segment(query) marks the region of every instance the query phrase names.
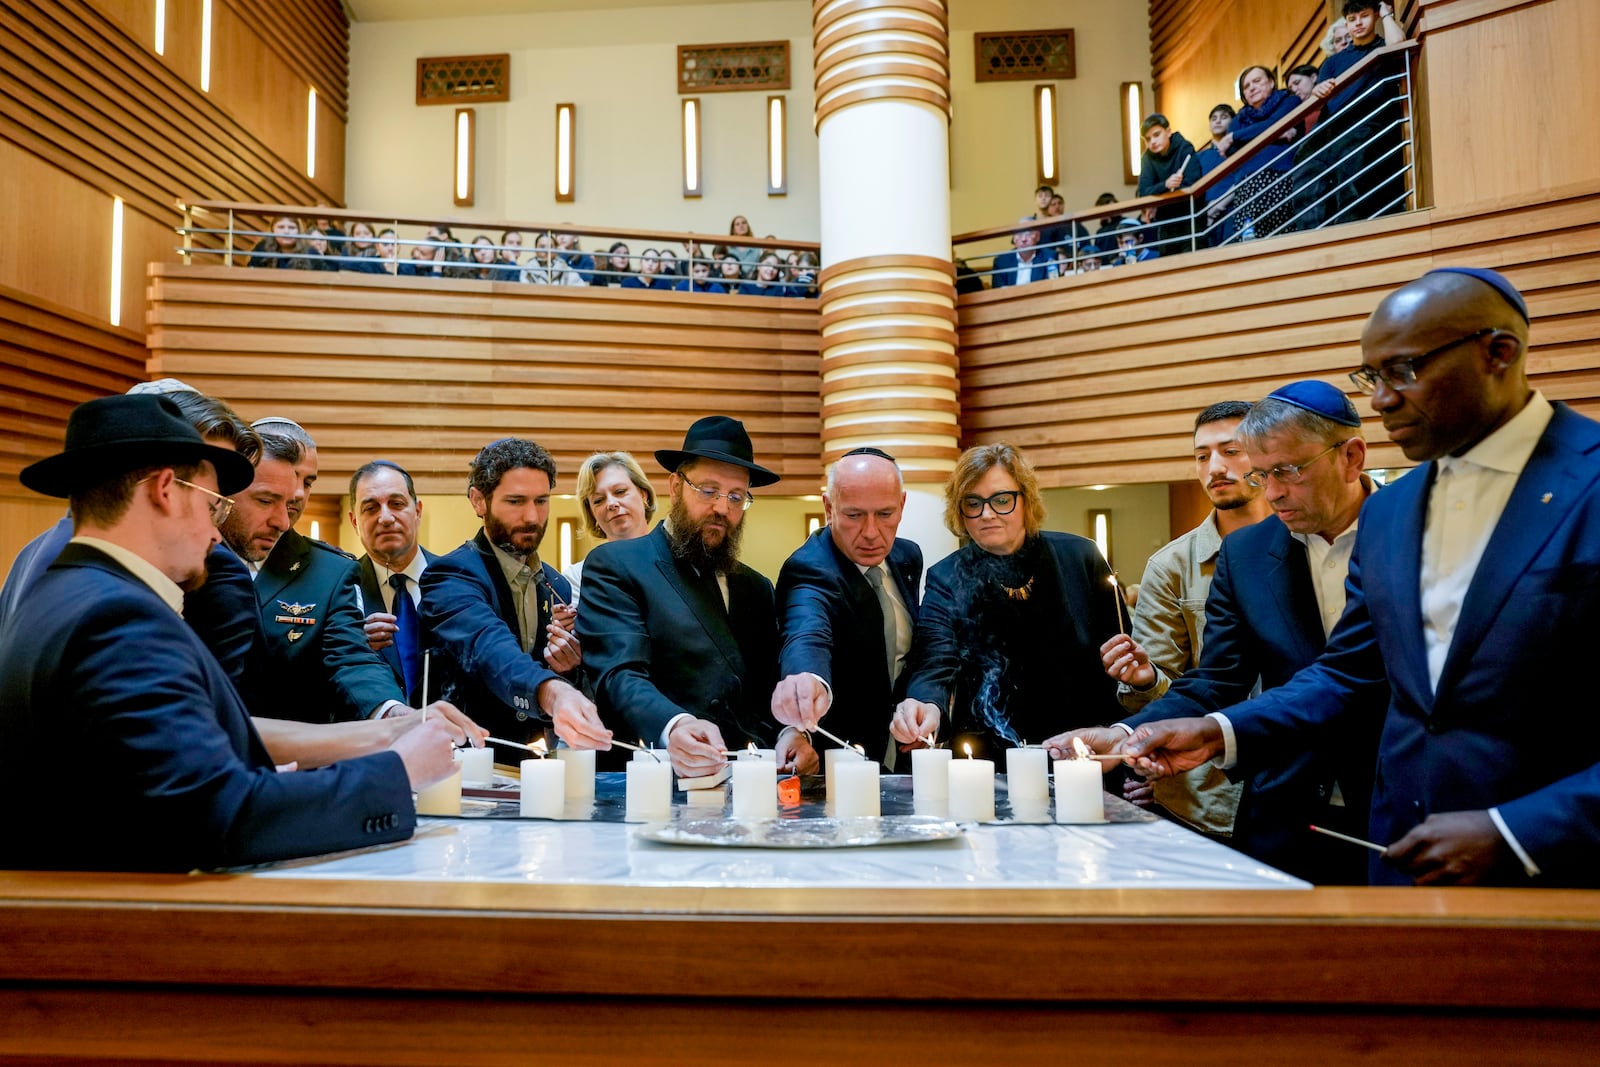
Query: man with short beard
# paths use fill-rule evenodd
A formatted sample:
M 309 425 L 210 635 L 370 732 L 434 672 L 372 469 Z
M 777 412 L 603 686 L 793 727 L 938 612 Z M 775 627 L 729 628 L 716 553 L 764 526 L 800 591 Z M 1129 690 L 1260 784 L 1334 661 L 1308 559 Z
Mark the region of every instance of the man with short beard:
M 546 529 L 557 468 L 548 452 L 532 441 L 508 437 L 486 445 L 470 464 L 468 498 L 484 525 L 473 540 L 431 561 L 420 577 L 423 647 L 431 651 L 434 677 L 443 695 L 497 737 L 524 744 L 542 736 L 548 720 L 557 736 L 572 748 L 609 749 L 611 739 L 592 703 L 576 686 L 582 655 L 573 633 L 572 586 L 557 570 L 539 559 L 538 550 Z M 514 764 L 527 756 L 525 750 L 499 746 L 496 758 Z
M 676 773 L 686 778 L 713 774 L 725 765 L 724 750 L 752 743 L 769 748 L 778 729 L 770 714 L 770 697 L 776 684 L 777 632 L 772 583 L 737 559 L 744 512 L 754 501 L 750 489 L 778 482 L 779 475 L 753 462 L 752 444 L 741 422 L 723 415 L 699 419 L 687 432 L 682 449 L 656 451 L 655 458 L 669 473 L 670 518 L 645 537 L 599 545 L 585 560 L 579 634 L 602 715 L 628 738 L 667 748 Z M 780 764 L 808 763 L 815 758 L 803 735 L 789 730 Z

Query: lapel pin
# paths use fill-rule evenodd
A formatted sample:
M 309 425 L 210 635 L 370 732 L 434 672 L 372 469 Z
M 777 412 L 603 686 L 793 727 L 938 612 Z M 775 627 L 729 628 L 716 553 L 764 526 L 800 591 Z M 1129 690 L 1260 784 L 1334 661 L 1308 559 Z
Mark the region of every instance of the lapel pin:
M 1547 492 L 1541 496 L 1541 503 L 1549 504 L 1553 497 L 1553 493 Z
M 294 572 L 299 570 L 301 566 L 301 561 L 297 561 L 291 564 L 290 571 Z

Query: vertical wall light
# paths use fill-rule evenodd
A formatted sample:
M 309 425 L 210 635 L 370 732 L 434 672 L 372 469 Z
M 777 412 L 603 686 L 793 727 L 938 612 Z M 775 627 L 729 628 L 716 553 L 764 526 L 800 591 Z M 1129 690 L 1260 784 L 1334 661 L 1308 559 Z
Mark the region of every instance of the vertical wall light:
M 786 105 L 785 96 L 775 95 L 767 98 L 768 151 L 768 196 L 786 195 L 787 168 Z
M 572 565 L 575 548 L 576 520 L 569 518 L 559 518 L 557 532 L 557 569 L 564 571 Z
M 120 326 L 122 302 L 122 272 L 124 237 L 124 202 L 119 196 L 113 199 L 110 264 L 110 274 L 109 321 L 112 326 Z
M 1112 540 L 1112 522 L 1111 511 L 1106 509 L 1094 509 L 1089 511 L 1092 539 L 1109 566 Z
M 1120 86 L 1122 139 L 1124 146 L 1124 178 L 1126 183 L 1134 185 L 1138 180 L 1143 149 L 1140 127 L 1144 114 L 1141 82 L 1125 82 Z
M 166 7 L 166 0 L 155 0 L 154 7 L 154 49 L 157 55 L 165 55 Z
M 1056 107 L 1056 94 L 1052 85 L 1035 85 L 1034 92 L 1034 118 L 1038 183 L 1055 185 L 1059 180 L 1059 158 Z
M 574 179 L 575 135 L 575 105 L 571 103 L 557 103 L 556 108 L 555 185 L 555 198 L 557 202 L 572 202 L 575 197 Z
M 683 197 L 701 197 L 703 189 L 701 169 L 700 114 L 698 98 L 686 98 L 682 104 L 683 188 Z
M 455 113 L 453 201 L 456 206 L 472 206 L 474 202 L 475 182 L 475 108 L 458 108 Z
M 309 179 L 314 179 L 316 175 L 316 165 L 317 143 L 316 133 L 317 121 L 317 91 L 311 87 L 308 91 L 308 106 L 306 160 L 306 174 Z
M 213 11 L 213 0 L 203 0 L 202 7 L 200 80 L 201 91 L 209 92 L 211 76 L 212 33 Z

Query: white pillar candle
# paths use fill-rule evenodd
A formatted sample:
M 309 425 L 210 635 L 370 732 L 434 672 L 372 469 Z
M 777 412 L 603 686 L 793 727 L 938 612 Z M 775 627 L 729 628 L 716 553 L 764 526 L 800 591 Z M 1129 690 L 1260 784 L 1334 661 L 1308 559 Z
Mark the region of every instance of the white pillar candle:
M 534 758 L 521 761 L 521 793 L 520 814 L 524 817 L 560 818 L 565 808 L 565 780 L 566 764 L 559 760 Z
M 1016 747 L 1006 750 L 1006 762 L 1008 795 L 1013 807 L 1040 809 L 1047 807 L 1049 802 L 1049 764 L 1047 751 L 1043 748 L 1028 748 Z
M 737 819 L 775 818 L 777 814 L 777 797 L 776 788 L 777 766 L 775 760 L 740 759 L 731 764 L 733 817 Z
M 596 754 L 594 750 L 582 750 L 567 748 L 558 748 L 555 753 L 557 759 L 566 765 L 565 778 L 565 796 L 580 798 L 593 796 L 595 791 L 595 766 Z
M 748 748 L 743 750 L 739 750 L 737 754 L 737 760 L 744 761 L 769 761 L 776 762 L 776 749 L 752 749 Z
M 461 815 L 461 800 L 462 776 L 460 767 L 455 767 L 449 776 L 418 791 L 416 798 L 416 812 L 420 815 Z
M 836 778 L 835 767 L 840 760 L 847 761 L 864 760 L 864 756 L 855 750 L 848 748 L 829 748 L 824 753 L 825 795 L 825 803 L 831 805 L 835 800 Z
M 858 761 L 845 761 L 836 765 L 837 782 L 834 805 L 835 815 L 840 818 L 861 817 L 879 817 L 881 813 L 879 772 L 877 763 L 863 759 Z
M 460 770 L 463 785 L 472 787 L 487 788 L 493 786 L 494 753 L 492 747 L 486 745 L 481 748 L 467 747 L 456 750 L 455 757 Z
M 636 759 L 628 764 L 626 771 L 625 821 L 664 821 L 670 817 L 672 790 L 672 774 L 669 762 L 653 760 L 647 756 L 643 761 Z
M 943 818 L 948 815 L 949 782 L 949 769 L 952 753 L 949 749 L 918 748 L 911 751 L 912 762 L 914 813 Z
M 632 762 L 640 762 L 669 764 L 670 758 L 667 749 L 638 749 L 632 753 Z
M 964 758 L 951 760 L 949 767 L 949 818 L 959 821 L 995 821 L 994 761 Z
M 1054 761 L 1055 783 L 1056 820 L 1059 823 L 1099 823 L 1105 821 L 1101 767 L 1098 761 L 1090 759 L 1073 759 Z

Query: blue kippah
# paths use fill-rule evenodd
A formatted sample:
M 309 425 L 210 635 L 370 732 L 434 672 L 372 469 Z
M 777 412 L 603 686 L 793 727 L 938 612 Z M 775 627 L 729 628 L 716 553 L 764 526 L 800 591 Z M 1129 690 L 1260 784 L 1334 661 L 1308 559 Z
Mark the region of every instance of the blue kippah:
M 1303 380 L 1290 383 L 1272 392 L 1268 398 L 1279 400 L 1346 426 L 1360 428 L 1361 420 L 1353 404 L 1341 390 L 1321 380 Z
M 1488 285 L 1498 292 L 1526 322 L 1531 321 L 1524 298 L 1512 284 L 1502 275 L 1496 271 L 1484 268 L 1462 267 L 1440 267 L 1429 271 L 1424 276 L 1443 273 L 1464 275 L 1480 281 Z

